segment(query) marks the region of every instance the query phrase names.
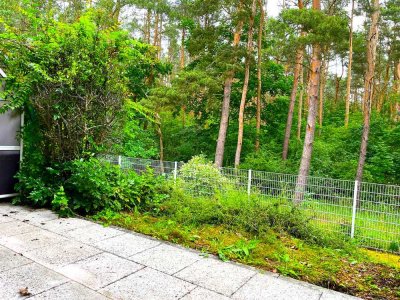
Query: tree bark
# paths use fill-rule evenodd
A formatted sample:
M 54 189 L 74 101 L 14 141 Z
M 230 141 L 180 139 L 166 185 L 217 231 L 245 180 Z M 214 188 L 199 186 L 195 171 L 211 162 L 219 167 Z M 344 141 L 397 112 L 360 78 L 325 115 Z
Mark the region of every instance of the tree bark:
M 303 103 L 304 86 L 303 88 L 304 81 L 303 68 L 302 66 L 301 68 L 299 82 L 300 86 L 300 90 L 298 108 L 298 115 L 297 134 L 297 139 L 300 140 L 301 136 L 302 117 Z
M 324 93 L 325 89 L 328 66 L 327 58 L 325 56 L 322 60 L 320 72 L 321 74 L 319 88 L 319 106 L 318 113 L 319 131 L 319 135 L 321 134 L 323 123 L 323 115 L 324 97 Z
M 294 80 L 290 100 L 286 125 L 285 132 L 283 147 L 282 155 L 282 159 L 285 160 L 287 159 L 289 147 L 291 133 L 293 118 L 293 116 L 299 82 L 300 72 L 302 68 L 303 56 L 304 51 L 303 46 L 299 46 L 296 51 L 296 57 L 294 71 Z M 303 9 L 304 5 L 302 0 L 298 0 L 298 5 L 299 9 Z M 303 31 L 300 35 L 304 35 Z
M 185 49 L 184 51 L 185 35 L 186 35 L 185 28 L 182 28 L 181 37 L 180 54 L 180 69 L 183 69 L 185 66 Z
M 394 86 L 395 92 L 396 93 L 399 95 L 400 95 L 400 61 L 398 61 L 395 67 L 395 72 L 394 76 L 395 82 Z M 393 121 L 398 122 L 400 119 L 400 102 L 397 102 L 393 105 L 395 106 L 394 111 Z
M 296 190 L 294 199 L 294 203 L 298 204 L 303 201 L 305 188 L 307 183 L 307 177 L 309 173 L 312 154 L 314 138 L 315 134 L 316 118 L 318 106 L 318 97 L 320 77 L 321 59 L 321 48 L 319 44 L 315 43 L 312 50 L 308 96 L 309 100 L 307 124 L 302 157 L 300 165 L 299 173 L 296 184 Z M 313 0 L 313 10 L 321 10 L 320 0 Z
M 229 70 L 226 75 L 226 78 L 224 84 L 224 91 L 221 115 L 220 125 L 217 143 L 215 157 L 215 166 L 222 167 L 223 161 L 225 143 L 229 120 L 230 101 L 232 85 L 235 73 L 234 70 Z M 234 49 L 238 47 L 240 41 L 241 33 L 243 25 L 243 20 L 239 20 L 238 24 L 235 29 L 233 41 L 232 45 Z M 242 1 L 239 5 L 239 10 L 241 9 Z M 236 56 L 234 56 L 232 61 L 236 61 Z
M 154 28 L 154 33 L 153 46 L 156 47 L 158 46 L 159 36 L 158 38 L 159 30 L 159 13 L 156 13 L 155 17 Z
M 347 76 L 346 89 L 346 93 L 345 106 L 346 104 L 345 113 L 345 127 L 347 128 L 349 123 L 350 101 L 351 85 L 352 77 L 353 47 L 353 26 L 354 12 L 355 0 L 351 0 L 352 5 L 351 10 L 350 26 L 349 47 L 349 62 L 347 68 Z
M 145 32 L 145 39 L 148 44 L 150 44 L 150 32 L 151 24 L 152 12 L 149 8 L 147 11 L 146 21 Z
M 285 160 L 287 159 L 288 152 L 292 126 L 293 116 L 297 93 L 300 75 L 301 66 L 303 59 L 303 49 L 301 46 L 297 49 L 296 54 L 296 59 L 294 73 L 294 79 L 289 106 L 287 121 L 286 126 L 283 146 L 282 159 Z
M 158 59 L 161 59 L 162 53 L 162 37 L 163 19 L 163 15 L 161 12 L 159 19 L 159 24 L 158 39 L 157 43 L 158 43 L 157 47 L 158 55 Z
M 383 87 L 380 92 L 378 98 L 376 105 L 377 112 L 381 112 L 384 102 L 385 97 L 387 96 L 389 82 L 390 72 L 390 61 L 388 61 L 386 65 L 385 71 L 385 75 L 384 80 Z
M 373 0 L 373 4 L 372 6 L 373 10 L 371 17 L 371 23 L 368 36 L 367 47 L 367 67 L 365 75 L 364 89 L 363 104 L 363 128 L 361 144 L 360 149 L 360 153 L 358 165 L 356 176 L 356 180 L 361 181 L 363 176 L 363 171 L 365 163 L 366 158 L 368 141 L 370 128 L 370 119 L 374 77 L 376 58 L 376 51 L 378 39 L 379 30 L 378 25 L 380 14 L 380 7 L 379 0 Z
M 114 22 L 118 23 L 121 10 L 122 9 L 122 5 L 121 0 L 116 0 L 116 1 L 113 12 L 112 13 L 112 18 L 116 21 Z
M 244 121 L 244 113 L 247 95 L 249 81 L 250 71 L 250 62 L 253 50 L 253 34 L 254 20 L 256 12 L 256 4 L 257 4 L 256 0 L 253 0 L 252 5 L 250 18 L 249 23 L 248 35 L 247 50 L 247 54 L 245 60 L 245 74 L 243 87 L 242 92 L 239 112 L 238 123 L 238 138 L 236 151 L 235 156 L 235 169 L 239 166 L 240 162 L 242 146 L 243 141 Z
M 264 0 L 260 0 L 258 1 L 260 8 L 260 20 L 258 32 L 257 53 L 257 83 L 258 83 L 257 87 L 256 110 L 256 134 L 255 151 L 259 151 L 260 146 L 260 142 L 259 138 L 260 136 L 261 120 L 261 106 L 262 84 L 262 74 L 261 70 L 262 64 L 262 40 L 264 25 L 265 16 L 264 7 Z

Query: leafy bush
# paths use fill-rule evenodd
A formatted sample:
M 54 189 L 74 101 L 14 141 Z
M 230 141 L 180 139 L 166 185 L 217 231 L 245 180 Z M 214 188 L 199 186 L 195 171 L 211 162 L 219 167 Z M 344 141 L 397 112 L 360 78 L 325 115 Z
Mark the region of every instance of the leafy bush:
M 70 167 L 71 175 L 65 184 L 71 199 L 70 204 L 74 210 L 83 211 L 87 213 L 92 213 L 100 211 L 104 209 L 111 209 L 115 211 L 127 210 L 131 210 L 140 206 L 145 206 L 147 202 L 155 201 L 159 195 L 157 195 L 157 185 L 160 179 L 156 177 L 149 171 L 140 175 L 131 170 L 121 170 L 120 167 L 94 158 L 87 160 L 77 160 L 73 162 Z
M 221 174 L 220 170 L 216 167 L 202 155 L 196 156 L 182 166 L 179 172 L 180 182 L 184 190 L 194 195 L 199 196 L 213 196 L 218 191 L 228 184 L 227 179 Z
M 132 170 L 121 170 L 120 167 L 94 158 L 86 160 L 81 159 L 60 165 L 56 168 L 47 167 L 41 176 L 35 177 L 33 173 L 28 173 L 26 166 L 22 168 L 18 176 L 20 180 L 18 186 L 21 196 L 17 202 L 42 207 L 49 207 L 50 205 L 62 215 L 70 214 L 73 211 L 80 213 L 91 214 L 106 209 L 110 209 L 117 212 L 123 210 L 129 210 L 142 208 L 153 205 L 165 197 L 164 193 L 160 188 L 161 178 L 153 176 L 151 171 L 145 172 L 139 175 Z
M 73 214 L 71 210 L 68 205 L 69 201 L 67 196 L 64 190 L 63 186 L 60 186 L 59 191 L 57 191 L 55 195 L 51 204 L 53 209 L 58 212 L 59 216 L 63 217 L 67 217 L 72 215 Z

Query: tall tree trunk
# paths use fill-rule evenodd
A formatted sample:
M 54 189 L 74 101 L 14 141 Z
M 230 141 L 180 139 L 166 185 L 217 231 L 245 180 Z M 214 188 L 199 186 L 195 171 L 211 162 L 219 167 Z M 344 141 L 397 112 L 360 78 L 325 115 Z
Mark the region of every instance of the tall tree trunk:
M 307 124 L 302 157 L 300 165 L 299 173 L 296 184 L 296 191 L 293 203 L 298 204 L 302 202 L 307 181 L 307 177 L 309 173 L 312 154 L 315 131 L 317 110 L 318 108 L 318 97 L 320 77 L 321 57 L 321 48 L 319 44 L 315 43 L 313 45 L 311 61 L 308 96 L 309 100 Z M 320 0 L 313 0 L 313 10 L 321 11 L 321 7 Z
M 394 75 L 394 79 L 395 81 L 393 86 L 395 94 L 396 93 L 399 97 L 400 95 L 400 60 L 396 63 L 398 64 L 395 63 Z M 397 122 L 400 120 L 400 103 L 399 101 L 393 104 L 393 109 L 391 114 L 394 121 Z
M 122 7 L 122 5 L 121 0 L 116 0 L 116 2 L 114 8 L 112 12 L 112 18 L 116 21 L 114 22 L 118 23 L 120 14 Z
M 150 44 L 150 38 L 151 34 L 150 33 L 151 25 L 152 13 L 151 9 L 148 9 L 147 12 L 145 28 L 145 39 L 148 44 Z
M 181 35 L 180 55 L 180 69 L 183 69 L 185 66 L 185 48 L 184 50 L 185 37 L 186 33 L 185 28 L 182 28 Z
M 153 46 L 157 47 L 158 46 L 159 36 L 158 37 L 159 33 L 159 13 L 156 13 L 155 18 L 154 27 L 154 31 Z
M 258 32 L 257 53 L 257 83 L 258 83 L 257 87 L 256 110 L 256 135 L 255 150 L 259 152 L 260 143 L 259 136 L 260 138 L 261 120 L 261 107 L 262 85 L 262 69 L 261 71 L 262 63 L 262 39 L 264 28 L 265 13 L 264 10 L 264 0 L 260 0 L 258 1 L 260 8 L 260 19 Z
M 232 85 L 235 73 L 233 69 L 232 69 L 227 72 L 226 77 L 224 84 L 224 90 L 222 107 L 221 112 L 221 116 L 220 125 L 217 143 L 215 157 L 215 166 L 222 167 L 224 154 L 225 143 L 229 120 L 230 102 Z M 240 41 L 241 33 L 243 25 L 243 20 L 239 20 L 238 24 L 235 29 L 233 41 L 232 45 L 234 49 L 238 47 Z M 241 10 L 242 2 L 240 2 L 239 6 L 239 10 Z M 233 58 L 233 61 L 236 61 L 236 54 Z
M 321 134 L 323 123 L 323 116 L 324 96 L 325 86 L 326 82 L 328 67 L 328 62 L 326 57 L 322 58 L 322 63 L 320 71 L 321 75 L 319 87 L 319 104 L 318 115 L 319 131 L 319 135 Z
M 365 163 L 366 158 L 368 141 L 370 128 L 370 119 L 374 77 L 376 58 L 376 51 L 378 39 L 379 30 L 378 25 L 380 14 L 380 7 L 379 0 L 373 0 L 373 6 L 372 4 L 373 11 L 371 17 L 371 23 L 368 36 L 367 47 L 367 67 L 365 75 L 364 89 L 363 104 L 363 130 L 361 143 L 359 160 L 358 165 L 356 176 L 356 180 L 361 181 L 363 176 L 363 171 Z
M 337 104 L 339 99 L 340 85 L 341 78 L 336 74 L 335 83 L 335 98 L 334 102 L 336 106 Z
M 289 106 L 287 121 L 286 126 L 283 146 L 282 157 L 283 160 L 286 160 L 288 155 L 289 146 L 292 126 L 294 109 L 295 105 L 299 81 L 300 75 L 302 68 L 304 50 L 303 46 L 298 46 L 296 53 L 296 57 L 294 71 L 294 79 Z M 299 9 L 304 9 L 304 4 L 302 0 L 298 0 L 298 5 Z M 304 32 L 300 33 L 303 37 Z
M 353 26 L 354 12 L 355 0 L 352 0 L 350 24 L 349 48 L 349 60 L 347 68 L 347 74 L 346 91 L 346 95 L 345 104 L 346 106 L 345 111 L 345 127 L 347 128 L 349 123 L 350 101 L 351 85 L 352 77 L 353 47 Z
M 302 117 L 303 103 L 304 86 L 303 88 L 304 81 L 303 68 L 301 65 L 300 78 L 299 77 L 300 90 L 298 107 L 298 115 L 297 134 L 297 139 L 300 140 L 301 136 Z
M 386 65 L 385 71 L 385 75 L 384 80 L 383 87 L 380 92 L 378 98 L 376 105 L 376 108 L 378 112 L 381 112 L 384 102 L 384 100 L 387 95 L 389 82 L 390 74 L 390 61 L 388 61 Z
M 163 14 L 160 14 L 159 21 L 158 42 L 157 40 L 157 42 L 158 59 L 161 59 L 162 53 L 162 37 L 163 19 Z
M 180 55 L 180 68 L 181 70 L 184 69 L 185 65 L 185 48 L 184 50 L 185 37 L 186 31 L 185 33 L 185 28 L 182 28 L 181 35 Z M 186 119 L 186 106 L 182 105 L 184 106 L 181 106 L 182 119 L 182 123 L 183 127 L 185 127 Z
M 250 71 L 250 63 L 251 57 L 253 53 L 253 34 L 254 20 L 256 12 L 257 4 L 257 0 L 253 0 L 252 5 L 250 18 L 249 23 L 248 35 L 247 50 L 247 54 L 245 60 L 245 74 L 243 87 L 242 92 L 239 112 L 238 123 L 238 138 L 236 151 L 235 156 L 235 169 L 239 166 L 240 162 L 242 146 L 243 141 L 244 121 L 244 113 L 247 95 L 249 81 Z
M 291 133 L 293 117 L 294 110 L 299 81 L 300 73 L 303 60 L 303 46 L 298 46 L 296 53 L 296 57 L 294 69 L 294 80 L 290 100 L 286 125 L 282 155 L 282 160 L 286 160 L 287 158 L 289 147 Z M 302 0 L 299 0 L 298 5 L 301 10 L 304 6 Z M 302 31 L 301 35 L 304 35 Z

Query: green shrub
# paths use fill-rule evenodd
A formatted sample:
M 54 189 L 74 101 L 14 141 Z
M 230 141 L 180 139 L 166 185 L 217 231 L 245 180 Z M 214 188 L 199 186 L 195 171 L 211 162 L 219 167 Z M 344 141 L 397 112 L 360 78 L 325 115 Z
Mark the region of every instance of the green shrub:
M 24 161 L 19 172 L 16 175 L 18 182 L 14 188 L 19 192 L 19 197 L 14 199 L 14 204 L 25 204 L 37 207 L 49 207 L 52 200 L 55 194 L 59 189 L 61 183 L 62 185 L 62 167 L 57 166 L 53 168 L 48 167 L 46 168 L 39 164 L 33 164 L 29 161 Z M 43 170 L 38 169 L 43 167 Z
M 336 248 L 342 248 L 346 247 L 345 236 L 339 235 L 334 236 L 327 234 L 311 223 L 311 218 L 306 216 L 303 212 L 289 201 L 282 199 L 268 198 L 270 199 L 261 198 L 257 195 L 248 196 L 247 193 L 235 190 L 228 190 L 222 193 L 216 193 L 214 197 L 193 197 L 185 193 L 183 189 L 177 187 L 171 194 L 170 198 L 161 204 L 163 208 L 158 213 L 158 215 L 163 215 L 177 222 L 188 226 L 215 225 L 223 225 L 233 230 L 237 229 L 246 231 L 257 236 L 270 235 L 271 230 L 288 234 L 292 236 L 306 241 L 312 244 L 316 244 Z
M 106 209 L 111 209 L 117 212 L 123 210 L 131 210 L 135 208 L 144 207 L 147 202 L 156 201 L 159 197 L 157 188 L 160 178 L 153 176 L 150 170 L 140 175 L 132 170 L 121 170 L 120 167 L 94 158 L 87 160 L 77 160 L 72 162 L 69 169 L 72 175 L 65 181 L 65 186 L 70 196 L 70 205 L 75 210 L 87 213 L 94 213 Z
M 212 196 L 225 187 L 228 183 L 227 179 L 221 174 L 220 170 L 216 167 L 202 155 L 200 155 L 192 158 L 192 159 L 182 166 L 179 172 L 180 183 L 184 190 L 187 192 L 197 196 Z
M 18 174 L 19 181 L 17 188 L 21 194 L 17 202 L 40 207 L 51 207 L 62 215 L 70 214 L 72 211 L 87 214 L 93 214 L 108 208 L 117 212 L 122 210 L 147 209 L 164 198 L 167 191 L 161 189 L 162 178 L 154 176 L 150 170 L 139 175 L 132 170 L 121 170 L 120 167 L 95 158 L 91 158 L 87 160 L 80 159 L 53 167 L 48 167 L 39 175 L 28 168 L 31 164 L 24 166 Z

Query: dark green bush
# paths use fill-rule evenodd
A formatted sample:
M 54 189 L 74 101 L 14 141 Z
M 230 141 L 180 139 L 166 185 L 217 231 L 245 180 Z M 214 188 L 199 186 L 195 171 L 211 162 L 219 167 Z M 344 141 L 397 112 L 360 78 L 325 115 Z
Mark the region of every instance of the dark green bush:
M 27 167 L 22 168 L 18 176 L 20 180 L 18 186 L 21 196 L 17 202 L 42 207 L 49 207 L 51 204 L 54 209 L 66 211 L 67 207 L 71 210 L 79 213 L 92 214 L 105 209 L 111 209 L 115 211 L 138 209 L 153 205 L 152 203 L 158 201 L 165 196 L 159 188 L 162 179 L 153 175 L 150 170 L 140 175 L 130 170 L 121 170 L 120 167 L 95 158 L 91 158 L 87 160 L 77 160 L 57 166 L 59 168 L 46 168 L 46 172 L 43 172 L 41 177 L 36 178 L 33 173 L 27 171 Z M 61 198 L 60 189 L 64 194 Z
M 71 176 L 65 181 L 65 187 L 70 198 L 70 206 L 75 210 L 87 213 L 94 213 L 106 209 L 111 209 L 115 211 L 128 210 L 143 207 L 154 201 L 158 201 L 158 199 L 164 195 L 158 193 L 158 186 L 161 179 L 153 175 L 150 170 L 140 175 L 132 170 L 123 170 L 118 166 L 93 158 L 86 160 L 77 160 L 72 162 L 69 169 Z

